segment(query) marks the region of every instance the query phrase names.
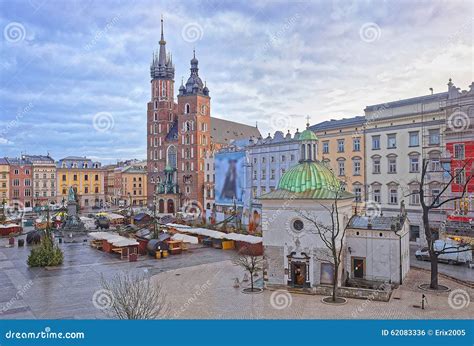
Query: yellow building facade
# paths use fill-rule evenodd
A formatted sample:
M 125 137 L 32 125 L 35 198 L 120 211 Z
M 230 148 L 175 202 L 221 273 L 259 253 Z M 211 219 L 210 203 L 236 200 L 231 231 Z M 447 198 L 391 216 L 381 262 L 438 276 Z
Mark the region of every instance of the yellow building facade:
M 319 139 L 318 148 L 318 159 L 327 164 L 339 179 L 346 182 L 346 190 L 355 194 L 354 206 L 361 210 L 365 193 L 365 164 L 364 160 L 365 154 L 365 139 L 364 135 L 365 119 L 364 115 L 348 119 L 332 120 L 323 122 L 315 125 L 310 128 L 316 135 Z
M 9 192 L 10 181 L 9 179 L 10 175 L 10 167 L 8 163 L 5 159 L 0 158 L 0 203 L 4 200 L 8 206 L 9 200 Z
M 139 167 L 128 166 L 123 168 L 119 173 L 120 189 L 120 193 L 121 197 L 120 200 L 122 205 L 127 206 L 131 205 L 134 206 L 147 206 L 147 176 L 146 169 Z
M 67 199 L 69 188 L 73 187 L 78 197 L 80 206 L 84 208 L 97 207 L 102 207 L 105 203 L 105 190 L 104 186 L 105 172 L 101 167 L 101 163 L 93 162 L 89 159 L 77 157 L 68 157 L 58 161 L 57 168 L 58 204 Z

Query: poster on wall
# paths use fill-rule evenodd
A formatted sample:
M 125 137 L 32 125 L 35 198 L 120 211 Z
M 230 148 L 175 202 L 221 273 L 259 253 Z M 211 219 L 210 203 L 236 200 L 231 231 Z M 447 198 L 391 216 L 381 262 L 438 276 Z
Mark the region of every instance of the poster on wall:
M 245 173 L 245 152 L 231 152 L 219 153 L 215 155 L 215 199 L 218 204 L 234 204 L 234 201 L 238 206 L 243 204 L 244 185 Z

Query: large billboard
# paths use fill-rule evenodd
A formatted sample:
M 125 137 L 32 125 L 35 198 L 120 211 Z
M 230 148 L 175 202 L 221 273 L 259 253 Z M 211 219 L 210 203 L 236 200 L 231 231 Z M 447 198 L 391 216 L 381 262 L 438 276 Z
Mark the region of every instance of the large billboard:
M 239 152 L 226 152 L 215 154 L 215 199 L 217 204 L 234 204 L 234 202 L 238 205 L 243 205 L 245 174 L 245 154 L 244 150 Z

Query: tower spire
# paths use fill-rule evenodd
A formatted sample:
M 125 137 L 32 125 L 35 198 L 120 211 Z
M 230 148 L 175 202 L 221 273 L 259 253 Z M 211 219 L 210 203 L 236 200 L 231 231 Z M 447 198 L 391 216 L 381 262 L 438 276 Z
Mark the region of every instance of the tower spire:
M 161 41 L 164 41 L 164 37 L 163 22 L 163 15 L 161 15 Z

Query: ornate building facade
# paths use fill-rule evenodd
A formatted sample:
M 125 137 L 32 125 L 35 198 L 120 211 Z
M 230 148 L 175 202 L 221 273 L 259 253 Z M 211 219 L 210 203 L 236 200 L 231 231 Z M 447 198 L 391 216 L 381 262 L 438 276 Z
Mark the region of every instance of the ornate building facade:
M 228 144 L 231 140 L 261 135 L 257 128 L 211 117 L 211 108 L 209 90 L 199 75 L 198 60 L 194 53 L 190 63 L 190 75 L 185 84 L 182 82 L 175 103 L 174 90 L 175 68 L 170 54 L 167 54 L 163 31 L 163 19 L 161 25 L 161 36 L 158 53 L 154 54 L 150 68 L 151 80 L 151 98 L 147 106 L 147 144 L 148 204 L 151 208 L 153 203 L 157 203 L 157 212 L 162 213 L 173 213 L 188 203 L 204 205 L 205 174 L 204 169 L 206 153 L 214 148 Z

